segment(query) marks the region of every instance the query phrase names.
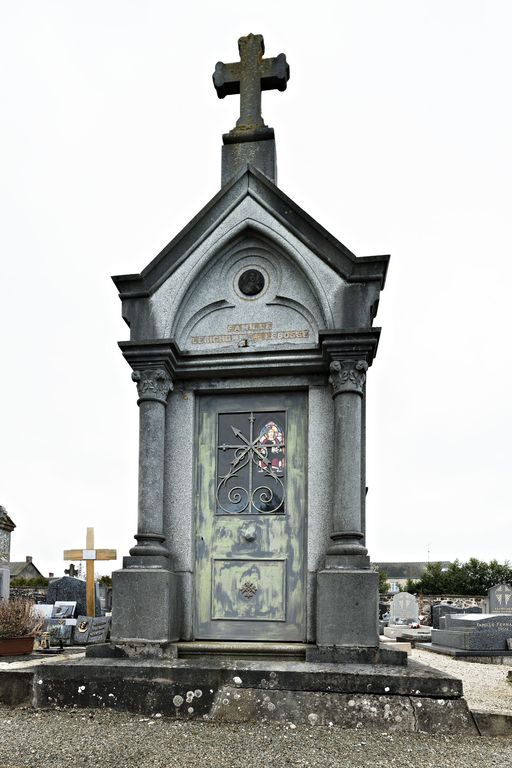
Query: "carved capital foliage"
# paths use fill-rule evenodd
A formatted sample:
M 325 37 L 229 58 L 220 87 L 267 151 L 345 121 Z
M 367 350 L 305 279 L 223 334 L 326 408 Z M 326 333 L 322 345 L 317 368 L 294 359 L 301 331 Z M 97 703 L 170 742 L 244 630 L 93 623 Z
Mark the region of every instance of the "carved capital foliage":
M 171 379 L 164 369 L 149 369 L 147 370 L 137 370 L 132 373 L 132 380 L 136 382 L 139 397 L 139 401 L 152 400 L 158 401 L 165 404 L 169 393 L 173 388 L 173 384 Z
M 330 372 L 329 383 L 331 384 L 333 392 L 333 397 L 344 392 L 353 392 L 363 395 L 364 387 L 368 363 L 363 360 L 347 360 L 341 361 L 335 360 L 330 365 Z

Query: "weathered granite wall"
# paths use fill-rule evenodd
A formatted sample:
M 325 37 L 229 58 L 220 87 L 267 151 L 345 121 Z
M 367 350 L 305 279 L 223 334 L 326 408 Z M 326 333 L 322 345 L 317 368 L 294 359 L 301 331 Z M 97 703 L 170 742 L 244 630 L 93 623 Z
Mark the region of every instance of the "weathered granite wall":
M 0 560 L 10 561 L 10 532 L 7 531 L 0 528 Z

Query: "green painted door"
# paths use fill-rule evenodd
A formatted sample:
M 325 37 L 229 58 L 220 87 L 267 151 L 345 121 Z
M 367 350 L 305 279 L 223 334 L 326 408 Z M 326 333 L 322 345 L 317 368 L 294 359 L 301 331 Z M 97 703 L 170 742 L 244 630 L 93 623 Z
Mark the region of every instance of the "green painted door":
M 307 397 L 303 392 L 268 394 L 212 395 L 199 397 L 198 407 L 196 545 L 195 593 L 195 635 L 197 639 L 273 641 L 305 641 L 305 547 L 306 513 Z

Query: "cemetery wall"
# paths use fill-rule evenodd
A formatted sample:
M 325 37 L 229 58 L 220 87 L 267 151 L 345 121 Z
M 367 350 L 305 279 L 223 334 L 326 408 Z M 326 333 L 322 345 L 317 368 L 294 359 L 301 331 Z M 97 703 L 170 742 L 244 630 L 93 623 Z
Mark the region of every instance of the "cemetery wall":
M 26 598 L 34 600 L 37 603 L 44 603 L 46 600 L 47 588 L 43 587 L 15 587 L 10 589 L 10 595 L 11 599 L 16 598 Z

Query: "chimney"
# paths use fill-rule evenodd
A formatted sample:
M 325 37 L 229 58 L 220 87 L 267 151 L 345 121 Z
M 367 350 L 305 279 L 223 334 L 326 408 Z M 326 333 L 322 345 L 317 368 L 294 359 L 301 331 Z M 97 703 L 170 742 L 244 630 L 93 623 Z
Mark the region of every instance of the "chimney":
M 32 556 L 26 556 L 26 563 L 32 563 Z

